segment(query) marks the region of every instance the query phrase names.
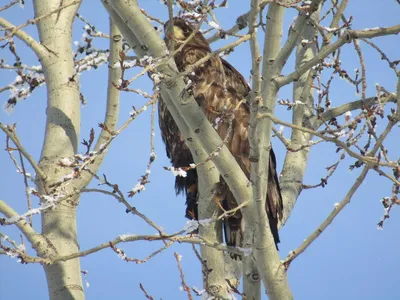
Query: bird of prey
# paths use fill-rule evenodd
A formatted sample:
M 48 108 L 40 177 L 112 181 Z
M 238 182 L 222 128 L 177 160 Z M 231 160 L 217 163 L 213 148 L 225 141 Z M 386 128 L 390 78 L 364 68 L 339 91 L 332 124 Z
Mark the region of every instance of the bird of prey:
M 244 101 L 250 92 L 250 88 L 241 74 L 228 62 L 217 55 L 208 60 L 193 71 L 188 77 L 192 82 L 191 90 L 196 101 L 210 122 L 215 125 L 216 130 L 221 138 L 227 140 L 226 145 L 247 177 L 250 178 L 250 164 L 249 155 L 250 147 L 248 139 L 249 119 L 249 105 Z M 212 52 L 208 43 L 200 31 L 193 25 L 181 18 L 173 18 L 173 35 L 168 32 L 169 22 L 165 24 L 166 36 L 165 40 L 168 47 L 173 39 L 174 51 L 181 46 L 193 32 L 197 33 L 190 39 L 174 57 L 178 70 L 182 73 L 189 66 L 195 63 Z M 167 154 L 174 168 L 188 167 L 193 161 L 192 155 L 181 133 L 162 99 L 159 100 L 159 123 Z M 269 217 L 270 227 L 276 244 L 279 243 L 278 222 L 282 215 L 283 206 L 276 168 L 275 154 L 271 148 L 270 152 L 268 189 L 266 197 L 266 205 L 265 210 Z M 198 196 L 198 177 L 195 169 L 189 169 L 186 177 L 176 176 L 175 189 L 177 194 L 182 193 L 186 194 L 186 217 L 193 220 L 198 218 L 197 204 Z M 224 233 L 227 246 L 242 246 L 243 234 L 242 214 L 238 209 L 234 214 L 224 219 Z M 222 177 L 220 177 L 217 192 L 218 201 L 225 210 L 231 210 L 238 206 L 232 193 Z M 226 117 L 226 112 L 230 112 L 234 119 Z

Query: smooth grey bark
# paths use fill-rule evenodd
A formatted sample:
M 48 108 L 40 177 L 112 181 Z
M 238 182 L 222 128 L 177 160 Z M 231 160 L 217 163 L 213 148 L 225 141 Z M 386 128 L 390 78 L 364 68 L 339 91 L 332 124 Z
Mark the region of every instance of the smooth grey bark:
M 251 230 L 255 230 L 253 249 L 257 264 L 258 269 L 262 279 L 267 293 L 270 299 L 293 299 L 288 283 L 285 268 L 281 263 L 275 245 L 269 225 L 268 217 L 265 213 L 266 194 L 268 182 L 269 154 L 270 150 L 270 137 L 273 123 L 269 120 L 257 120 L 252 112 L 250 128 L 253 132 L 249 138 L 250 144 L 251 178 L 253 191 L 253 195 L 254 207 L 253 205 L 254 226 Z M 262 113 L 266 111 L 273 113 L 276 101 L 275 101 L 278 90 L 276 85 L 272 82 L 272 78 L 278 76 L 284 63 L 276 59 L 280 52 L 280 44 L 282 35 L 283 23 L 284 7 L 276 4 L 270 4 L 267 15 L 267 24 L 265 32 L 263 56 L 261 91 L 258 105 L 253 103 L 256 107 L 256 113 Z
M 270 148 L 270 141 L 272 126 L 271 120 L 255 119 L 253 113 L 250 126 L 254 128 L 254 133 L 250 138 L 251 147 L 250 158 L 252 164 L 251 177 L 253 185 L 253 196 L 255 204 L 253 207 L 256 218 L 255 225 L 254 253 L 257 261 L 257 266 L 263 280 L 268 296 L 272 299 L 292 299 L 293 297 L 287 282 L 286 271 L 284 267 L 279 261 L 279 257 L 275 248 L 269 227 L 268 216 L 264 213 L 260 213 L 264 211 L 268 181 L 269 156 Z M 267 24 L 265 32 L 262 73 L 261 98 L 257 110 L 258 115 L 265 112 L 273 114 L 279 87 L 276 83 L 275 79 L 280 77 L 282 69 L 297 43 L 309 14 L 300 14 L 292 31 L 283 47 L 280 45 L 283 27 L 283 16 L 285 9 L 284 5 L 270 4 L 267 15 Z M 316 11 L 322 1 L 318 0 L 313 0 L 310 4 L 311 11 Z
M 42 233 L 49 245 L 44 253 L 40 253 L 41 256 L 48 257 L 64 256 L 79 251 L 76 222 L 76 208 L 79 202 L 78 191 L 86 186 L 93 177 L 87 173 L 81 174 L 80 180 L 76 180 L 65 186 L 52 185 L 61 181 L 62 176 L 72 171 L 68 168 L 63 168 L 58 165 L 59 160 L 65 157 L 72 157 L 77 153 L 80 133 L 80 111 L 79 86 L 75 72 L 71 39 L 72 33 L 72 24 L 79 5 L 73 5 L 38 22 L 39 37 L 41 43 L 47 51 L 45 55 L 41 55 L 41 60 L 46 80 L 48 102 L 45 138 L 39 165 L 46 175 L 46 181 L 37 176 L 37 183 L 40 193 L 52 197 L 59 195 L 72 195 L 58 204 L 53 209 L 45 210 L 42 214 Z M 50 299 L 84 299 L 79 258 L 77 258 L 44 266 L 48 285 Z M 119 79 L 121 70 L 117 68 L 109 68 L 109 77 L 105 123 L 109 130 L 114 130 L 117 124 L 119 107 L 119 91 L 111 84 Z M 110 43 L 110 65 L 118 61 L 123 38 L 115 26 L 110 25 L 111 38 Z M 59 1 L 43 1 L 37 0 L 34 4 L 36 18 L 61 6 Z M 95 147 L 95 151 L 109 139 L 108 133 L 103 131 L 100 136 Z M 95 174 L 105 155 L 99 155 L 91 166 L 91 170 Z
M 310 148 L 308 147 L 300 151 L 293 152 L 288 151 L 286 155 L 281 174 L 280 182 L 281 190 L 284 206 L 282 225 L 287 221 L 300 193 L 307 164 Z M 296 105 L 293 109 L 292 122 L 296 125 L 309 127 L 313 127 L 310 121 L 313 115 L 312 109 L 314 102 L 313 94 L 314 90 L 311 86 L 313 81 L 312 69 L 301 76 L 298 81 L 294 82 L 293 89 L 293 102 L 297 101 L 305 105 Z M 296 55 L 296 68 L 302 65 L 307 61 L 313 58 L 316 54 L 315 42 L 311 45 L 302 46 L 302 44 L 298 44 Z M 311 134 L 296 130 L 292 130 L 291 141 L 294 147 L 300 147 L 303 145 L 307 145 L 312 138 Z M 303 35 L 304 39 L 313 40 L 317 29 L 308 21 L 304 28 Z M 316 19 L 319 17 L 319 10 L 310 17 Z
M 258 18 L 261 8 L 258 0 L 251 0 L 250 4 L 251 8 L 248 14 L 248 20 L 249 34 L 251 34 L 250 45 L 252 64 L 252 68 L 251 73 L 253 77 L 251 90 L 249 99 L 250 107 L 250 118 L 248 136 L 251 148 L 253 145 L 255 132 L 253 130 L 258 108 L 256 103 L 260 96 L 261 82 L 260 68 L 261 60 L 260 48 L 259 47 L 257 31 L 256 29 Z M 250 299 L 257 300 L 261 300 L 261 279 L 256 265 L 256 261 L 253 255 L 243 258 L 243 293 Z M 252 235 L 248 233 L 245 238 L 252 241 Z
M 72 24 L 79 5 L 74 5 L 39 21 L 37 25 L 41 44 L 47 49 L 47 54 L 43 57 L 41 62 L 46 80 L 47 94 L 47 115 L 45 136 L 39 166 L 45 173 L 47 177 L 45 182 L 38 177 L 37 184 L 40 194 L 52 197 L 73 192 L 67 188 L 64 192 L 51 187 L 52 184 L 60 181 L 61 177 L 72 171 L 56 165 L 62 157 L 71 157 L 77 152 L 80 129 L 80 111 L 79 86 L 77 79 L 70 80 L 75 74 L 71 39 L 72 33 Z M 76 214 L 76 208 L 79 197 L 73 196 L 51 209 L 42 212 L 42 233 L 50 245 L 47 255 L 51 256 L 71 254 L 80 250 L 77 239 Z M 50 299 L 84 299 L 84 294 L 82 284 L 79 259 L 74 259 L 67 261 L 44 266 L 47 280 Z M 59 7 L 61 2 L 57 0 L 35 0 L 34 5 L 36 17 L 43 15 Z
M 203 277 L 203 286 L 209 294 L 222 299 L 230 299 L 229 287 L 225 279 L 235 282 L 235 277 L 233 273 L 230 277 L 226 272 L 224 261 L 224 253 L 214 248 L 205 245 L 201 245 L 201 253 Z M 197 167 L 198 179 L 199 177 L 198 186 L 199 193 L 198 204 L 198 212 L 199 220 L 210 219 L 216 219 L 221 212 L 215 201 L 215 191 L 216 185 L 219 181 L 220 174 L 212 162 L 209 162 L 201 166 Z M 199 235 L 203 238 L 213 243 L 220 244 L 223 242 L 222 233 L 222 221 L 217 221 L 205 226 L 199 225 Z M 196 163 L 206 160 L 206 154 L 201 150 L 202 155 L 195 158 Z
M 120 106 L 120 91 L 114 86 L 121 77 L 121 68 L 117 67 L 113 67 L 120 61 L 120 53 L 122 50 L 122 36 L 120 31 L 110 17 L 109 23 L 110 25 L 110 52 L 108 60 L 109 66 L 108 71 L 107 94 L 107 98 L 106 109 L 103 123 L 109 130 L 102 130 L 98 139 L 94 147 L 94 151 L 99 151 L 111 138 L 109 131 L 113 131 L 117 128 Z M 87 167 L 92 172 L 84 172 L 80 174 L 79 181 L 74 182 L 74 188 L 80 190 L 86 187 L 93 178 L 92 174 L 96 174 L 100 167 L 104 159 L 107 152 L 103 151 L 102 153 L 97 155 L 96 159 L 89 165 Z

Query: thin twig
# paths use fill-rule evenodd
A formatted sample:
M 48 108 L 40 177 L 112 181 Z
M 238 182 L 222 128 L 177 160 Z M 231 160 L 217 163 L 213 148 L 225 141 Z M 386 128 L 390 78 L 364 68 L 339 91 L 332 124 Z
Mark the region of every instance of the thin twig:
M 13 1 L 8 4 L 7 4 L 0 8 L 0 12 L 1 12 L 8 9 L 9 8 L 16 4 L 20 2 L 19 0 L 14 0 L 16 1 Z
M 46 175 L 39 167 L 28 152 L 25 149 L 21 144 L 13 131 L 8 128 L 5 126 L 0 122 L 0 129 L 2 129 L 5 134 L 12 140 L 18 149 L 30 163 L 42 180 L 46 180 L 47 176 Z
M 30 210 L 32 209 L 32 205 L 31 200 L 27 176 L 24 164 L 24 159 L 21 152 L 19 150 L 19 155 L 21 164 L 22 172 L 24 180 L 26 197 L 27 197 L 27 202 L 28 210 Z M 29 216 L 28 218 L 30 226 L 32 226 L 32 216 Z
M 10 33 L 2 37 L 0 37 L 0 41 L 9 39 L 10 38 L 14 35 L 15 35 L 17 31 L 29 25 L 31 25 L 35 24 L 41 20 L 61 11 L 66 8 L 77 4 L 81 2 L 81 0 L 75 0 L 62 5 L 61 5 L 57 8 L 53 10 L 52 10 L 45 14 L 37 17 L 35 19 L 31 19 L 26 22 L 22 24 L 17 26 L 7 27 L 0 28 L 0 31 L 11 31 Z
M 176 259 L 180 275 L 181 279 L 182 286 L 183 290 L 187 292 L 188 298 L 189 300 L 193 300 L 192 293 L 191 295 L 191 290 L 189 286 L 187 286 L 184 275 L 183 270 L 180 263 L 181 259 L 181 256 L 177 253 L 175 251 L 174 255 Z
M 150 300 L 154 300 L 154 298 L 148 294 L 143 285 L 141 284 L 143 283 L 139 283 L 140 288 L 143 292 L 146 298 Z
M 299 247 L 289 253 L 289 255 L 283 262 L 287 270 L 289 267 L 291 262 L 308 248 L 314 240 L 318 238 L 323 231 L 330 225 L 335 218 L 343 209 L 350 201 L 352 197 L 359 187 L 363 182 L 369 170 L 369 166 L 365 166 L 363 170 L 357 179 L 344 198 L 340 203 L 336 203 L 333 210 L 323 223 L 308 237 L 304 241 Z

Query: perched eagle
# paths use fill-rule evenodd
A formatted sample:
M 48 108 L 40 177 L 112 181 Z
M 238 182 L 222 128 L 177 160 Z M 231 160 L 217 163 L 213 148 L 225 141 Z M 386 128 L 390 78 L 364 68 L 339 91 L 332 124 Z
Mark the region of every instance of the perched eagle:
M 242 75 L 231 65 L 219 56 L 215 56 L 196 69 L 189 77 L 193 84 L 192 89 L 194 97 L 211 124 L 217 124 L 216 129 L 222 140 L 229 134 L 226 145 L 247 177 L 250 178 L 250 165 L 249 154 L 250 148 L 248 138 L 249 114 L 249 105 L 243 100 L 248 96 L 250 89 Z M 186 167 L 193 163 L 193 157 L 182 136 L 165 103 L 160 98 L 159 107 L 159 123 L 166 148 L 167 155 L 175 168 Z M 265 210 L 268 215 L 271 229 L 276 244 L 279 243 L 278 222 L 282 215 L 282 201 L 276 168 L 275 154 L 271 148 L 270 154 L 268 187 Z M 179 72 L 185 71 L 186 67 L 195 63 L 213 51 L 199 30 L 194 36 L 174 57 Z M 177 193 L 185 193 L 187 198 L 186 203 L 186 217 L 197 220 L 198 180 L 196 169 L 192 169 L 187 172 L 187 177 L 176 176 L 175 189 Z M 243 238 L 242 215 L 239 209 L 235 214 L 224 220 L 224 233 L 227 246 L 241 246 Z M 177 50 L 182 44 L 196 29 L 190 24 L 181 18 L 174 18 L 173 22 L 174 34 L 174 46 Z M 237 207 L 237 203 L 229 188 L 221 176 L 217 189 L 218 200 L 225 210 L 230 210 Z M 169 47 L 171 40 L 171 35 L 168 31 L 169 22 L 165 25 L 166 35 L 166 43 Z M 234 116 L 233 120 L 225 117 L 227 111 L 233 112 Z

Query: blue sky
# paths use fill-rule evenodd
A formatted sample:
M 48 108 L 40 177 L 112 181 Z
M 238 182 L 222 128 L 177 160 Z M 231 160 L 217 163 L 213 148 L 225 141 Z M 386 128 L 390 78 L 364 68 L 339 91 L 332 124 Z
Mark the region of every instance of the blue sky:
M 295 299 L 399 299 L 400 291 L 395 283 L 400 265 L 398 230 L 400 223 L 399 208 L 394 208 L 382 231 L 375 228 L 383 213 L 383 208 L 379 200 L 383 197 L 390 196 L 391 184 L 371 171 L 351 202 L 309 249 L 293 262 L 288 273 L 290 283 Z M 189 245 L 174 245 L 168 250 L 141 265 L 125 262 L 109 249 L 94 254 L 81 260 L 82 269 L 88 271 L 86 278 L 91 286 L 85 289 L 87 299 L 145 299 L 138 286 L 140 281 L 155 299 L 185 299 L 186 295 L 179 289 L 180 279 L 173 253 L 177 252 L 182 255 L 182 266 L 189 286 L 201 286 L 200 265 Z M 336 202 L 341 201 L 361 170 L 348 171 L 348 166 L 355 161 L 346 159 L 324 189 L 303 191 L 289 221 L 281 231 L 280 255 L 282 259 L 302 242 L 328 215 Z M 84 250 L 108 241 L 123 233 L 150 234 L 156 233 L 139 219 L 125 213 L 125 208 L 113 199 L 99 194 L 82 195 L 78 212 L 79 246 Z M 125 130 L 113 143 L 100 171 L 106 174 L 110 181 L 118 183 L 123 192 L 128 192 L 145 171 L 150 149 L 150 110 L 146 111 Z M 175 196 L 173 175 L 162 168 L 169 165 L 157 127 L 156 136 L 156 158 L 146 191 L 130 199 L 131 203 L 168 232 L 174 232 L 184 227 L 184 198 Z M 45 87 L 41 87 L 26 100 L 19 102 L 11 116 L 0 110 L 0 121 L 7 124 L 18 123 L 17 130 L 22 143 L 35 159 L 39 159 L 44 135 L 46 95 Z M 22 265 L 7 256 L 0 256 L 0 299 L 48 299 L 44 272 L 40 265 Z M 92 127 L 99 133 L 97 124 L 103 120 L 106 97 L 106 65 L 81 75 L 81 88 L 88 104 L 82 108 L 81 138 L 87 138 Z M 397 25 L 400 7 L 395 0 L 354 0 L 349 3 L 346 16 L 353 16 L 353 29 Z M 17 211 L 22 213 L 27 210 L 22 176 L 17 173 L 6 151 L 0 150 L 0 199 L 10 204 Z M 368 87 L 367 97 L 375 95 L 375 83 L 381 84 L 391 91 L 395 91 L 396 77 L 376 52 L 365 44 L 361 44 L 366 60 Z M 336 147 L 329 144 L 320 144 L 312 149 L 305 179 L 306 184 L 316 184 L 326 173 L 325 168 L 337 160 Z M 108 32 L 108 17 L 99 1 L 84 1 L 79 12 L 102 32 Z M 247 11 L 249 6 L 245 1 L 229 1 L 229 9 L 219 9 L 217 15 L 222 28 L 231 28 L 237 16 Z M 352 86 L 342 80 L 336 80 L 331 90 L 332 105 L 337 106 L 345 102 L 359 99 Z M 248 79 L 251 66 L 248 44 L 243 44 L 226 58 Z M 130 257 L 143 258 L 160 247 L 161 243 L 139 242 L 120 246 Z M 21 24 L 34 15 L 30 0 L 23 9 L 16 6 L 0 15 L 15 24 Z M 124 93 L 121 100 L 120 125 L 128 118 L 132 105 L 139 107 L 146 102 L 137 95 Z M 398 59 L 399 37 L 375 38 L 377 44 L 394 60 Z M 347 71 L 354 75 L 354 68 L 360 68 L 353 46 L 345 44 L 341 60 Z M 166 19 L 167 9 L 156 0 L 138 1 L 150 13 Z M 17 43 L 17 50 L 27 65 L 39 65 L 33 52 L 25 48 L 22 43 Z M 396 126 L 386 144 L 391 159 L 397 159 L 396 148 L 400 143 L 394 137 L 400 130 Z M 284 159 L 285 151 L 278 139 L 273 142 L 280 170 Z M 1 69 L 0 88 L 14 80 L 16 73 Z M 151 92 L 151 86 L 146 76 L 132 86 Z M 281 119 L 291 120 L 291 112 L 277 105 L 276 112 Z M 77 21 L 74 27 L 74 40 L 81 40 L 83 22 Z M 20 240 L 18 231 L 10 226 L 0 230 L 16 240 Z M 292 100 L 290 85 L 279 93 L 279 97 Z M 286 31 L 296 12 L 289 10 L 285 17 Z M 7 50 L 2 50 L 0 57 L 12 64 L 12 58 Z M 293 62 L 292 58 L 284 71 L 285 75 L 292 70 Z M 35 216 L 34 227 L 40 231 L 40 217 Z M 30 27 L 25 30 L 37 38 L 36 28 Z M 1 105 L 9 98 L 7 92 L 0 95 Z M 230 41 L 222 41 L 211 45 L 214 49 Z M 99 48 L 108 46 L 106 41 L 95 42 Z M 4 135 L 0 135 L 1 150 L 5 148 Z M 379 123 L 378 134 L 385 125 Z M 285 129 L 285 136 L 289 137 L 290 131 Z

